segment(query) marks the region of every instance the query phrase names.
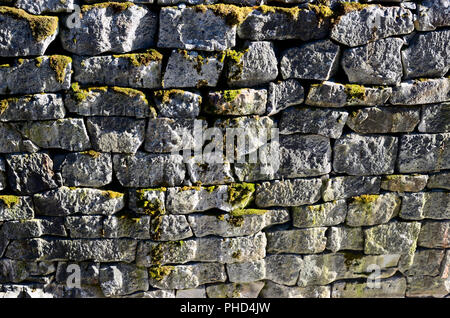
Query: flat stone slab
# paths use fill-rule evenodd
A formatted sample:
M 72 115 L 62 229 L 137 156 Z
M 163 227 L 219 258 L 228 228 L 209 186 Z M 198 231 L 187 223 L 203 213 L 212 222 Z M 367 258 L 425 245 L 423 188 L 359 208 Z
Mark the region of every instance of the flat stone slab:
M 26 95 L 28 96 L 1 99 L 0 103 L 5 106 L 0 116 L 0 121 L 4 122 L 15 121 L 31 121 L 44 120 L 61 119 L 65 117 L 66 113 L 62 96 L 59 94 L 36 94 L 34 95 Z
M 398 86 L 394 87 L 392 95 L 389 101 L 391 104 L 398 105 L 414 105 L 429 104 L 450 101 L 450 79 L 446 78 L 439 79 L 425 79 L 418 81 L 407 81 L 402 83 Z

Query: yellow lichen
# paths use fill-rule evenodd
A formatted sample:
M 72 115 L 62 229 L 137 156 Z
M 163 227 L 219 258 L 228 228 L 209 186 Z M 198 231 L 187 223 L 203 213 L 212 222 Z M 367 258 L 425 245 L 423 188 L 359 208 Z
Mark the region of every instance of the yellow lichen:
M 161 61 L 163 57 L 163 55 L 157 51 L 153 49 L 150 49 L 143 53 L 123 54 L 117 55 L 113 55 L 113 57 L 118 58 L 123 58 L 128 59 L 131 64 L 136 67 L 144 66 L 148 66 L 151 62 L 157 61 Z
M 125 194 L 121 193 L 113 191 L 107 190 L 108 191 L 104 191 L 101 193 L 105 196 L 109 197 L 111 199 L 122 198 L 124 195 Z
M 58 55 L 54 55 L 49 57 L 49 64 L 50 66 L 56 74 L 56 78 L 58 82 L 63 83 L 65 80 L 66 75 L 66 71 L 68 64 L 72 63 L 72 59 L 71 58 L 67 56 Z
M 263 215 L 269 211 L 270 210 L 260 209 L 236 209 L 232 211 L 229 213 L 233 216 L 237 216 L 254 215 Z
M 93 150 L 89 150 L 87 151 L 81 152 L 82 154 L 87 155 L 95 159 L 99 158 L 101 154 L 102 153 Z
M 160 281 L 161 280 L 168 275 L 174 270 L 174 266 L 154 266 L 150 268 L 149 269 L 149 273 L 150 277 L 156 280 L 156 281 Z
M 239 7 L 235 5 L 225 4 L 212 4 L 210 5 L 199 5 L 195 6 L 196 10 L 205 13 L 209 8 L 215 15 L 219 16 L 224 17 L 227 24 L 231 26 L 237 25 L 241 24 L 254 9 L 255 8 L 249 7 Z
M 148 104 L 148 101 L 145 94 L 144 93 L 140 91 L 135 89 L 129 88 L 118 87 L 114 86 L 115 87 L 111 87 L 111 88 L 114 92 L 122 94 L 132 98 L 136 98 L 137 97 L 141 98 L 144 102 L 144 103 Z
M 353 202 L 355 202 L 363 204 L 370 204 L 376 201 L 379 197 L 379 195 L 370 195 L 364 194 L 366 195 L 363 195 L 355 197 L 352 198 Z
M 251 200 L 253 195 L 255 191 L 255 184 L 249 183 L 243 183 L 239 184 L 233 184 L 229 186 L 228 187 L 228 202 L 233 206 L 237 205 L 241 208 L 245 207 Z
M 352 100 L 365 100 L 366 98 L 366 91 L 365 87 L 361 85 L 351 84 L 346 84 L 345 87 L 345 92 L 347 95 L 347 100 L 351 101 Z
M 84 13 L 93 9 L 98 8 L 110 8 L 116 13 L 120 13 L 135 5 L 136 4 L 134 4 L 130 2 L 103 2 L 105 3 L 100 3 L 89 5 L 83 5 L 81 8 L 81 12 Z
M 11 208 L 20 203 L 20 197 L 11 195 L 3 195 L 1 196 L 0 197 L 0 202 L 1 200 L 6 207 Z
M 53 35 L 57 32 L 58 26 L 58 18 L 51 16 L 38 16 L 32 15 L 21 9 L 14 8 L 10 7 L 0 6 L 0 13 L 11 16 L 16 19 L 23 19 L 27 21 L 29 25 L 34 39 L 38 42 L 40 42 Z
M 181 95 L 185 93 L 185 91 L 178 89 L 173 89 L 169 90 L 160 90 L 154 91 L 154 96 L 159 99 L 160 99 L 162 103 L 166 104 L 171 102 L 171 97 L 174 95 L 180 94 Z

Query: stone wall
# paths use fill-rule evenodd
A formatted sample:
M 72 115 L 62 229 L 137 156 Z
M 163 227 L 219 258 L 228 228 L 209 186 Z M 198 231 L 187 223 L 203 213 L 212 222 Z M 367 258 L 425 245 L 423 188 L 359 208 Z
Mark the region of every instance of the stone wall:
M 450 294 L 450 195 L 450 6 L 448 1 L 360 1 L 365 3 L 327 1 L 283 0 L 266 3 L 253 0 L 142 0 L 114 2 L 59 0 L 3 0 L 0 12 L 0 297 L 444 297 Z M 218 162 L 184 155 L 183 149 L 225 145 L 220 134 L 230 128 L 266 134 L 277 131 L 268 142 L 261 142 L 253 132 L 239 162 L 228 160 Z M 269 162 L 246 160 L 263 149 L 270 149 Z M 205 132 L 215 128 L 215 138 L 196 138 L 196 132 Z

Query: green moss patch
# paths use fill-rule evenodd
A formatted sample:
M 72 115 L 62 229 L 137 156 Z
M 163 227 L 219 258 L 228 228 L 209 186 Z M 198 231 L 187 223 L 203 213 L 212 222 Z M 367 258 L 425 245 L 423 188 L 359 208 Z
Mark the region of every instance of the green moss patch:
M 233 216 L 259 215 L 263 215 L 267 213 L 270 210 L 260 209 L 236 209 L 232 211 L 229 213 Z
M 238 25 L 245 21 L 246 17 L 255 9 L 252 7 L 240 7 L 235 5 L 225 4 L 213 4 L 209 5 L 199 5 L 195 6 L 196 11 L 205 12 L 210 9 L 215 15 L 219 16 L 224 17 L 227 24 L 231 26 Z
M 54 55 L 49 57 L 49 64 L 52 69 L 56 74 L 56 78 L 58 82 L 63 83 L 65 79 L 67 66 L 71 63 L 72 63 L 72 59 L 71 58 L 67 56 L 58 55 Z
M 235 100 L 237 96 L 239 96 L 241 92 L 241 90 L 239 89 L 235 90 L 226 90 L 222 92 L 224 100 L 227 102 L 231 102 Z
M 89 5 L 83 5 L 81 8 L 82 13 L 84 13 L 97 8 L 103 8 L 108 9 L 108 8 L 112 9 L 115 13 L 120 13 L 126 10 L 135 5 L 136 4 L 134 4 L 130 2 L 102 2 L 104 3 L 100 3 Z
M 10 209 L 20 203 L 20 197 L 11 195 L 3 195 L 1 196 L 0 197 L 0 201 L 2 201 L 4 205 Z
M 229 195 L 228 202 L 233 206 L 238 206 L 242 208 L 248 205 L 252 199 L 255 191 L 255 184 L 249 183 L 242 183 L 240 184 L 233 184 L 229 186 L 228 187 L 228 197 Z
M 361 85 L 351 84 L 346 84 L 345 87 L 345 92 L 347 96 L 347 100 L 351 101 L 352 100 L 365 100 L 366 98 L 366 89 L 365 87 Z
M 175 95 L 181 95 L 185 93 L 185 91 L 180 89 L 173 89 L 169 90 L 160 90 L 154 91 L 154 96 L 160 100 L 164 104 L 170 103 L 171 101 L 171 97 Z
M 157 51 L 153 49 L 150 49 L 144 53 L 123 54 L 117 55 L 113 55 L 113 57 L 118 58 L 123 58 L 128 59 L 131 64 L 136 67 L 147 66 L 152 62 L 156 61 L 160 61 L 163 59 L 163 55 Z
M 16 19 L 21 19 L 26 20 L 29 24 L 33 37 L 38 43 L 53 35 L 57 32 L 58 26 L 58 18 L 50 16 L 42 16 L 32 15 L 21 9 L 14 8 L 10 7 L 0 6 L 0 13 L 3 14 L 8 15 Z
M 155 281 L 160 281 L 165 277 L 169 275 L 174 269 L 174 266 L 154 266 L 150 268 L 149 269 L 149 274 L 151 278 L 157 280 Z

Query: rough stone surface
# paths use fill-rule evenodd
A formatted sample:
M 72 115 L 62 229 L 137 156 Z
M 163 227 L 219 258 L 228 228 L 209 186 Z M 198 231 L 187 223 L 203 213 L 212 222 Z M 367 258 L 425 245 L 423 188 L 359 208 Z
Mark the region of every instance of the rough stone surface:
M 209 298 L 257 298 L 261 290 L 264 286 L 264 282 L 254 282 L 250 283 L 241 283 L 237 284 L 235 283 L 223 284 L 219 284 L 211 285 L 206 287 L 206 292 Z
M 326 227 L 318 227 L 314 228 L 267 232 L 266 234 L 267 238 L 267 253 L 283 253 L 306 254 L 311 254 L 323 252 L 325 249 L 327 240 L 325 235 Z
M 327 249 L 336 252 L 342 250 L 353 250 L 360 251 L 364 250 L 364 239 L 363 232 L 362 228 L 357 227 L 353 228 L 344 226 L 337 226 L 335 227 L 331 227 L 327 235 Z
M 439 79 L 425 79 L 421 81 L 414 81 L 410 80 L 402 83 L 398 86 L 393 88 L 393 92 L 389 102 L 395 105 L 416 105 L 436 103 L 442 102 L 450 100 L 450 79 L 444 78 Z
M 337 23 L 333 27 L 331 31 L 331 38 L 345 45 L 352 47 L 363 45 L 376 40 L 393 36 L 406 34 L 410 33 L 414 30 L 413 15 L 411 11 L 400 7 L 389 7 L 369 6 L 360 10 L 354 10 L 340 17 Z
M 267 106 L 267 115 L 273 115 L 290 106 L 301 104 L 304 100 L 304 89 L 298 81 L 291 79 L 292 80 L 281 81 L 274 83 L 269 83 Z
M 450 132 L 450 124 L 448 119 L 450 118 L 450 105 L 448 102 L 443 104 L 427 105 L 422 106 L 422 111 L 421 120 L 417 129 L 421 132 L 431 133 L 442 132 Z
M 305 206 L 295 207 L 292 209 L 293 213 L 293 225 L 298 228 L 319 227 L 330 226 L 339 224 L 344 222 L 347 212 L 347 205 L 345 200 L 336 200 L 338 201 L 329 202 L 322 204 Z
M 322 195 L 324 201 L 331 201 L 348 198 L 365 194 L 378 194 L 380 190 L 381 181 L 381 177 L 363 176 L 343 176 L 341 177 L 336 177 L 328 179 L 324 182 L 324 187 Z
M 365 136 L 357 134 L 348 134 L 337 140 L 334 146 L 334 156 L 333 167 L 336 172 L 344 173 L 352 175 L 370 175 L 389 174 L 393 173 L 397 154 L 397 138 L 389 136 Z
M 339 282 L 333 284 L 332 295 L 333 298 L 404 298 L 406 291 L 406 278 L 390 278 L 385 280 L 380 281 L 381 288 L 368 288 L 365 283 L 349 282 Z
M 397 163 L 399 171 L 403 173 L 414 172 L 437 171 L 444 169 L 448 169 L 450 166 L 450 133 L 445 133 L 443 134 L 413 134 L 402 136 L 400 140 L 399 156 Z
M 61 41 L 64 49 L 75 54 L 95 55 L 108 52 L 122 53 L 150 47 L 154 44 L 157 26 L 157 15 L 145 7 L 132 4 L 119 9 L 112 4 L 104 6 L 86 5 L 81 8 L 82 13 L 79 22 L 80 26 L 71 28 L 62 28 L 61 33 Z
M 62 2 L 58 0 L 37 0 L 33 1 L 25 0 L 16 0 L 14 4 L 15 7 L 22 9 L 30 13 L 35 14 L 40 14 L 46 12 L 67 12 L 73 10 L 74 4 L 74 0 L 69 0 Z M 9 2 L 7 0 L 3 2 Z
M 171 48 L 175 48 L 191 50 L 216 51 L 222 51 L 235 46 L 236 31 L 236 27 L 227 24 L 226 17 L 216 14 L 213 10 L 209 9 L 202 11 L 195 8 L 184 8 L 168 7 L 162 9 L 160 13 L 160 23 L 158 41 L 158 47 Z M 198 21 L 193 24 L 192 21 Z
M 293 179 L 283 181 L 265 182 L 258 186 L 256 192 L 256 205 L 260 207 L 279 206 L 296 206 L 306 204 L 312 204 L 316 202 L 320 199 L 320 189 L 322 185 L 322 179 Z
M 402 76 L 402 72 L 401 49 L 404 43 L 403 39 L 393 38 L 387 38 L 370 43 L 360 47 L 352 48 L 345 50 L 342 57 L 342 66 L 350 82 L 355 83 L 378 85 L 395 85 L 400 83 Z
M 65 117 L 66 113 L 62 96 L 58 94 L 37 94 L 18 98 L 9 98 L 0 100 L 0 103 L 8 105 L 0 115 L 0 121 L 4 122 L 15 121 L 23 121 L 44 120 L 61 119 Z
M 434 188 L 450 190 L 450 174 L 445 172 L 437 174 L 435 174 L 431 175 L 429 179 L 427 184 L 427 188 L 429 188 L 434 189 Z
M 449 232 L 450 222 L 448 221 L 441 221 L 443 222 L 435 221 L 425 221 L 422 225 L 418 239 L 417 245 L 421 247 L 432 248 L 448 248 L 450 245 L 450 230 Z
M 266 111 L 267 95 L 267 91 L 263 89 L 258 90 L 252 89 L 241 89 L 239 90 L 233 90 L 213 92 L 209 93 L 208 98 L 208 106 L 205 110 L 208 114 L 223 115 L 234 115 L 238 116 L 249 115 L 263 115 Z
M 107 297 L 131 294 L 138 291 L 145 291 L 149 288 L 147 268 L 139 268 L 133 265 L 125 264 L 121 264 L 119 265 L 103 265 L 100 269 L 99 277 L 100 279 L 100 284 L 103 292 Z
M 0 221 L 10 221 L 32 219 L 34 216 L 34 212 L 31 198 L 27 197 L 4 196 L 0 196 Z M 3 227 L 2 229 L 3 233 L 5 230 Z
M 296 133 L 311 134 L 316 134 L 335 139 L 340 137 L 343 129 L 348 117 L 348 113 L 343 111 L 330 110 L 326 109 L 315 109 L 293 107 L 282 111 L 279 126 L 280 130 L 280 134 L 292 134 Z
M 116 55 L 112 56 L 78 57 L 74 57 L 74 81 L 84 84 L 98 84 L 112 86 L 132 87 L 137 88 L 160 88 L 162 85 L 162 78 L 161 74 L 162 68 L 162 57 L 158 52 L 150 50 L 149 52 L 144 53 Z
M 394 192 L 418 192 L 424 189 L 427 184 L 428 176 L 426 175 L 389 175 L 382 178 L 381 189 Z
M 227 64 L 227 82 L 230 87 L 242 86 L 254 86 L 268 82 L 276 79 L 278 74 L 277 61 L 272 42 L 262 41 L 258 42 L 246 42 L 244 51 L 234 52 L 239 56 L 233 59 L 228 59 Z
M 194 92 L 179 90 L 169 90 L 165 91 L 156 91 L 154 94 L 154 98 L 160 117 L 177 118 L 194 118 L 198 116 L 200 112 L 200 105 L 202 102 L 202 96 L 198 92 Z
M 223 68 L 223 53 L 211 54 L 192 51 L 173 50 L 171 54 L 164 74 L 163 83 L 165 88 L 189 88 L 212 87 L 216 86 Z
M 339 46 L 328 40 L 323 40 L 305 44 L 297 48 L 292 48 L 283 52 L 280 64 L 281 74 L 284 80 L 290 78 L 309 80 L 327 80 L 335 74 L 338 67 L 340 50 Z
M 67 155 L 61 167 L 61 171 L 65 186 L 70 186 L 100 187 L 109 184 L 112 180 L 112 159 L 110 154 L 93 152 L 72 153 Z
M 422 31 L 431 31 L 436 29 L 437 27 L 448 26 L 450 25 L 450 20 L 449 16 L 450 14 L 450 10 L 448 4 L 444 1 L 422 1 L 418 6 L 417 10 L 418 14 L 415 23 L 417 30 Z
M 329 286 L 319 286 L 297 287 L 290 287 L 278 284 L 268 281 L 259 295 L 263 298 L 330 298 L 331 291 Z

